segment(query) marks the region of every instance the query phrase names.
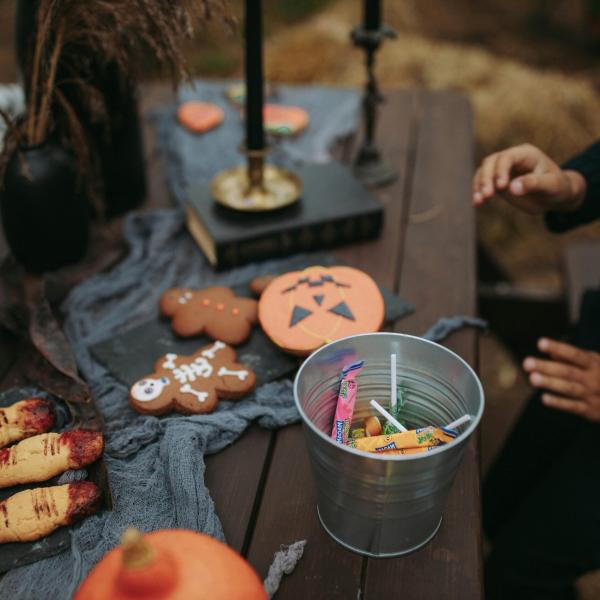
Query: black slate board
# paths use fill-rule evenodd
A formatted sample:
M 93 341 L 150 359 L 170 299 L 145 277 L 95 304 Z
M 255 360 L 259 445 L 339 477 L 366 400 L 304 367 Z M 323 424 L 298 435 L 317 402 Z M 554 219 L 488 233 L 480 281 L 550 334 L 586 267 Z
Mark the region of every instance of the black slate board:
M 21 542 L 9 543 L 0 545 L 0 573 L 58 554 L 69 548 L 71 541 L 70 530 L 74 525 L 61 527 L 42 539 L 32 542 Z M 21 400 L 32 397 L 43 398 L 53 401 L 56 414 L 56 423 L 52 431 L 59 432 L 68 430 L 72 427 L 75 416 L 67 405 L 53 395 L 34 387 L 14 388 L 0 392 L 0 407 L 6 407 Z M 86 479 L 92 481 L 98 485 L 103 494 L 100 510 L 111 509 L 111 502 L 105 466 L 101 458 L 93 464 L 86 467 L 87 475 Z M 19 492 L 29 488 L 57 485 L 60 476 L 56 476 L 48 481 L 0 489 L 0 501 Z
M 169 319 L 158 317 L 141 324 L 114 337 L 93 345 L 90 349 L 93 356 L 102 364 L 120 381 L 128 387 L 151 372 L 155 361 L 161 356 L 169 352 L 182 355 L 190 355 L 202 346 L 211 342 L 210 338 L 203 336 L 188 338 L 180 338 L 173 333 Z M 254 371 L 257 377 L 257 386 L 287 376 L 298 367 L 301 359 L 285 353 L 275 346 L 257 325 L 246 342 L 236 347 L 238 362 L 248 366 Z M 386 310 L 385 319 L 386 324 L 391 324 L 414 311 L 412 306 L 383 287 L 379 286 L 384 298 Z M 238 296 L 251 296 L 248 284 L 231 287 Z

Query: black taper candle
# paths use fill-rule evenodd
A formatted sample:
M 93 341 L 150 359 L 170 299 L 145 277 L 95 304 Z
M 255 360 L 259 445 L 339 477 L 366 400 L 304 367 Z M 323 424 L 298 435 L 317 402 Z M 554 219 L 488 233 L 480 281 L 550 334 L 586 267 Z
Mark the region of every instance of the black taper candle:
M 364 0 L 364 21 L 363 25 L 366 30 L 379 30 L 381 23 L 381 11 L 380 0 Z
M 264 150 L 263 107 L 263 75 L 262 52 L 262 0 L 245 0 L 245 51 L 246 97 L 246 150 Z

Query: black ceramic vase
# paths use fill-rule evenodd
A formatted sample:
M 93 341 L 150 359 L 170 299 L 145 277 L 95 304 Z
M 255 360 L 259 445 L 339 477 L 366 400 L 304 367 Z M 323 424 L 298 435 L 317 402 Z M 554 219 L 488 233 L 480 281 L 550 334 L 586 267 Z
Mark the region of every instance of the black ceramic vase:
M 37 273 L 53 270 L 82 258 L 85 253 L 88 236 L 89 207 L 81 185 L 78 180 L 74 159 L 57 144 L 49 142 L 35 146 L 21 149 L 13 154 L 6 167 L 3 186 L 0 190 L 0 210 L 5 236 L 15 258 L 30 272 Z

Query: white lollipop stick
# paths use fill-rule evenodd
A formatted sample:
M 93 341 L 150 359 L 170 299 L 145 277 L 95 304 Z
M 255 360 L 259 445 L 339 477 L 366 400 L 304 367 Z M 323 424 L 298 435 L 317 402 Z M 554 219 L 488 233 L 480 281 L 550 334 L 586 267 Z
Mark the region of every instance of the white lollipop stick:
M 449 429 L 455 429 L 455 428 L 468 422 L 471 420 L 471 416 L 467 414 L 466 414 L 461 417 L 444 426 L 444 428 Z
M 399 430 L 403 432 L 409 431 L 377 402 L 373 398 L 370 402 L 371 405 L 391 423 Z
M 396 353 L 390 355 L 391 363 L 391 381 L 390 402 L 390 406 L 395 412 L 397 401 L 397 395 L 396 362 Z

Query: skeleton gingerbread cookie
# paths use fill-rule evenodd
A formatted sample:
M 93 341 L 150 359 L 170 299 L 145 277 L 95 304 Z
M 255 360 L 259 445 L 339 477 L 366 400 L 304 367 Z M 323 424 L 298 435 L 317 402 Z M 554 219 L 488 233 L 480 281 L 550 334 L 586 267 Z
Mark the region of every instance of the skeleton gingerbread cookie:
M 129 402 L 133 409 L 143 414 L 160 415 L 175 411 L 185 414 L 198 414 L 212 412 L 216 407 L 219 399 L 240 399 L 254 388 L 256 380 L 255 374 L 246 366 L 236 363 L 236 352 L 220 340 L 201 348 L 191 356 L 181 356 L 170 353 L 160 358 L 155 364 L 153 373 L 135 383 L 130 389 Z
M 201 290 L 194 290 L 182 288 L 169 289 L 162 294 L 159 305 L 162 314 L 172 318 L 172 328 L 175 333 L 183 337 L 198 335 L 202 333 L 231 345 L 238 345 L 247 339 L 257 321 L 257 303 L 255 299 L 237 297 L 231 289 L 223 287 L 212 287 Z

